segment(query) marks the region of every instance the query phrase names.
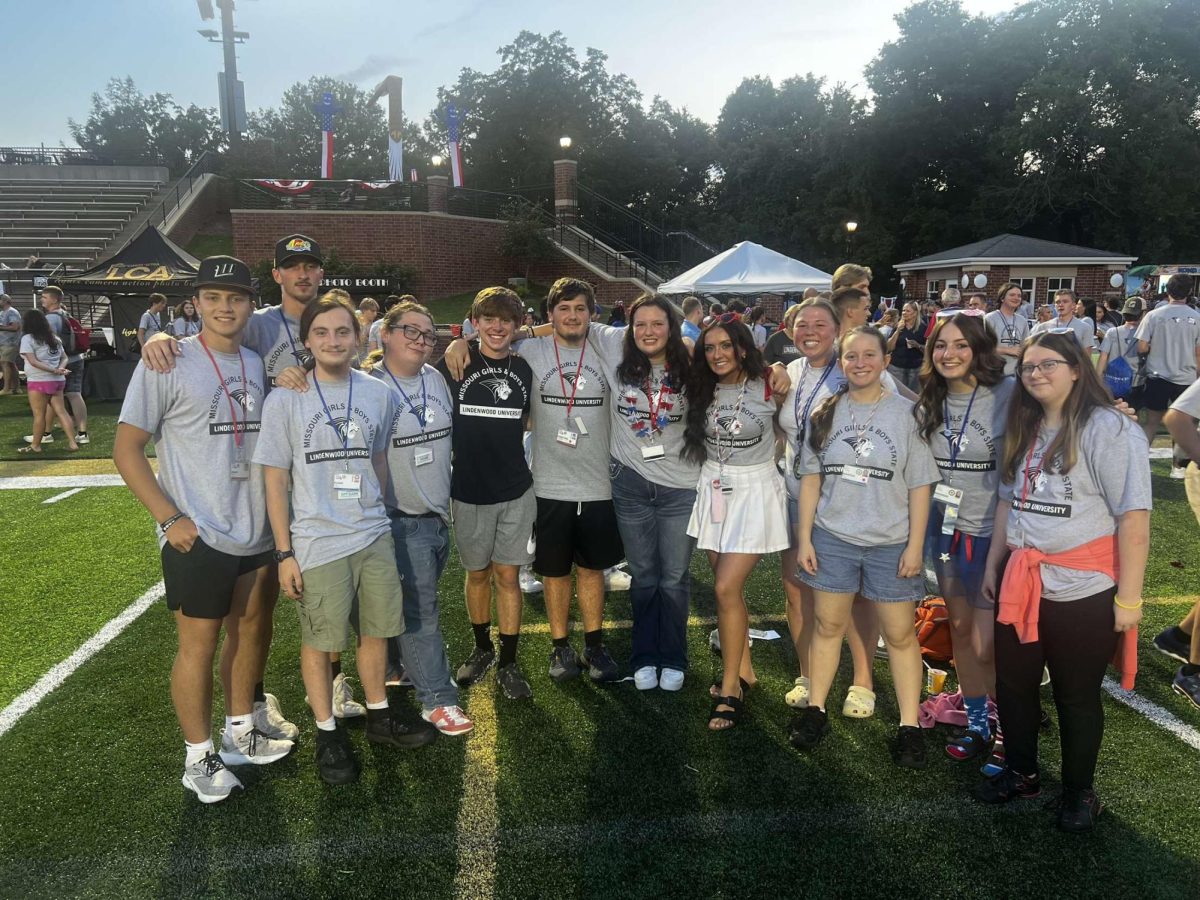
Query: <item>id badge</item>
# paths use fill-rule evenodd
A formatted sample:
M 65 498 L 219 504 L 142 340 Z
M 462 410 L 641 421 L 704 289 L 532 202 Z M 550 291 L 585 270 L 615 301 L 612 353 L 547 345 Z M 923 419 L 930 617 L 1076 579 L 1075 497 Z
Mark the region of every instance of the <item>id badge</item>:
M 250 468 L 249 463 L 240 451 L 236 454 L 235 459 L 231 465 L 230 476 L 232 480 L 248 480 L 250 473 Z
M 841 479 L 860 485 L 866 485 L 869 481 L 869 475 L 867 469 L 862 467 L 846 465 L 842 468 Z
M 430 464 L 434 461 L 434 451 L 430 448 L 422 448 L 416 450 L 414 456 L 415 467 L 419 467 Z
M 713 524 L 719 524 L 723 522 L 725 515 L 725 494 L 719 478 L 712 481 L 712 488 L 710 504 L 710 516 Z
M 354 473 L 336 473 L 334 477 L 334 488 L 338 500 L 361 499 L 361 475 Z
M 665 456 L 665 448 L 661 445 L 653 445 L 651 446 L 642 446 L 641 451 L 644 460 L 651 461 L 661 459 Z
M 579 434 L 566 428 L 558 428 L 556 439 L 560 444 L 570 447 L 574 447 L 577 445 Z
M 944 482 L 939 484 L 935 487 L 933 496 L 935 501 L 943 503 L 947 505 L 956 507 L 960 505 L 963 497 L 963 490 L 954 488 Z
M 942 535 L 953 535 L 956 525 L 958 517 L 959 509 L 957 505 L 948 504 L 945 508 L 941 529 Z

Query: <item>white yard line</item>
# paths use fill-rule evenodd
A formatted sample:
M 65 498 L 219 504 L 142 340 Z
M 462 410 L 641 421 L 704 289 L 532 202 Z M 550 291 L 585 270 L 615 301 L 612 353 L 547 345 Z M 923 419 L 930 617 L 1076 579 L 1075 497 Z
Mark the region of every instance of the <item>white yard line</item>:
M 43 476 L 19 476 L 0 478 L 0 490 L 23 490 L 56 488 L 63 489 L 74 488 L 123 486 L 124 482 L 118 474 L 96 474 L 93 475 Z
M 76 487 L 62 492 L 42 501 L 43 505 L 53 504 L 83 491 L 86 488 L 80 487 Z
M 1110 677 L 1105 677 L 1103 684 L 1104 689 L 1119 702 L 1130 707 L 1157 726 L 1171 733 L 1194 749 L 1200 750 L 1200 731 L 1184 722 L 1167 710 L 1133 692 L 1122 689 L 1118 681 Z
M 164 583 L 160 581 L 118 615 L 109 621 L 66 659 L 56 665 L 38 680 L 36 684 L 17 697 L 0 712 L 0 736 L 4 735 L 27 713 L 33 709 L 81 666 L 118 636 L 153 604 L 164 596 Z
M 482 684 L 476 685 L 468 694 L 467 711 L 474 723 L 474 728 L 467 738 L 466 757 L 462 779 L 463 789 L 456 825 L 456 839 L 458 862 L 454 882 L 454 896 L 463 900 L 494 897 L 495 891 L 500 826 L 497 805 L 497 724 L 494 692 L 499 689 L 489 677 Z

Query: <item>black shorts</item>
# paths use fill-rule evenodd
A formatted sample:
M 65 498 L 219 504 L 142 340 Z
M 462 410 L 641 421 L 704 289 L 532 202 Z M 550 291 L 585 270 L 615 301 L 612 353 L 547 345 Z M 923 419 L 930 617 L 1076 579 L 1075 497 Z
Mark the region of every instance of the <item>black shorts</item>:
M 1144 392 L 1141 399 L 1143 407 L 1149 410 L 1163 412 L 1169 409 L 1171 405 L 1187 389 L 1188 385 L 1181 385 L 1159 378 L 1149 377 L 1146 381 Z
M 586 569 L 601 570 L 617 565 L 624 557 L 624 551 L 617 524 L 612 500 L 578 502 L 537 497 L 536 544 L 533 570 L 543 577 L 562 577 L 571 574 L 572 563 Z
M 221 619 L 230 613 L 236 581 L 241 576 L 273 563 L 272 551 L 246 556 L 236 556 L 216 550 L 197 537 L 190 551 L 183 554 L 168 543 L 164 544 L 160 553 L 168 608 L 173 611 L 182 609 L 184 615 L 192 618 Z

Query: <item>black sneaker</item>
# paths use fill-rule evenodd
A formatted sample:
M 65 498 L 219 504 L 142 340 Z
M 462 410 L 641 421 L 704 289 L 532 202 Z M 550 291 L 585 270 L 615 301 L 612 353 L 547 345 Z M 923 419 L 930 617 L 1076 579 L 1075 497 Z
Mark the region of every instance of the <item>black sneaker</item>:
M 331 732 L 318 729 L 317 733 L 315 759 L 320 777 L 327 785 L 342 785 L 351 783 L 359 779 L 360 769 L 345 733 L 340 729 Z
M 406 749 L 427 745 L 436 739 L 437 731 L 434 726 L 424 721 L 411 724 L 401 722 L 390 710 L 388 715 L 376 717 L 369 716 L 366 728 L 366 738 L 373 743 L 383 744 Z
M 898 766 L 906 768 L 917 769 L 924 768 L 927 763 L 927 757 L 925 743 L 920 727 L 914 726 L 900 726 L 892 743 L 891 751 L 894 763 Z
M 460 687 L 467 687 L 481 679 L 486 672 L 492 667 L 496 659 L 495 649 L 487 650 L 475 646 L 467 660 L 457 669 L 455 680 Z
M 619 679 L 619 670 L 618 665 L 604 645 L 600 645 L 594 648 L 585 647 L 582 658 L 583 665 L 587 666 L 591 680 L 598 682 L 612 682 Z
M 554 647 L 550 654 L 549 676 L 557 683 L 563 683 L 582 674 L 578 657 L 573 648 L 568 645 L 564 647 Z
M 509 700 L 531 700 L 533 696 L 531 687 L 515 661 L 498 669 L 496 678 L 504 697 Z
M 1185 673 L 1185 667 L 1180 667 L 1173 679 L 1172 690 L 1184 697 L 1200 710 L 1200 672 L 1189 675 Z
M 1093 790 L 1072 791 L 1064 789 L 1062 795 L 1047 804 L 1047 808 L 1057 809 L 1057 825 L 1060 830 L 1075 834 L 1087 833 L 1091 831 L 1104 808 L 1103 804 Z
M 1024 776 L 1007 767 L 998 774 L 976 785 L 972 790 L 972 796 L 981 802 L 992 804 L 1002 804 L 1017 799 L 1033 799 L 1041 794 L 1040 779 L 1038 775 Z
M 802 711 L 794 715 L 789 725 L 789 740 L 792 746 L 800 750 L 810 751 L 816 748 L 829 730 L 828 718 L 826 712 L 814 706 L 809 706 Z
M 1162 631 L 1153 638 L 1153 645 L 1156 650 L 1184 664 L 1189 663 L 1190 644 L 1180 639 L 1176 633 L 1177 627 L 1171 626 Z

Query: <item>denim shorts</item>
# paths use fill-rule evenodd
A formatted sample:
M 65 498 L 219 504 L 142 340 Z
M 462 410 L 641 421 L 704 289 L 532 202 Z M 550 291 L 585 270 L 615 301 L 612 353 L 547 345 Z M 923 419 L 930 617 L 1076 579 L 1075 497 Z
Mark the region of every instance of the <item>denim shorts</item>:
M 940 591 L 943 595 L 962 596 L 973 609 L 992 609 L 994 604 L 983 598 L 982 585 L 992 537 L 981 537 L 964 534 L 956 530 L 952 535 L 942 534 L 941 529 L 944 510 L 941 504 L 933 503 L 926 538 L 926 553 L 931 553 Z
M 801 567 L 797 567 L 797 577 L 816 590 L 832 593 L 860 594 L 871 601 L 883 603 L 918 601 L 925 597 L 924 581 L 921 575 L 903 579 L 896 574 L 906 544 L 859 546 L 848 543 L 818 527 L 813 527 L 812 541 L 817 560 L 818 570 L 816 575 L 810 575 Z

